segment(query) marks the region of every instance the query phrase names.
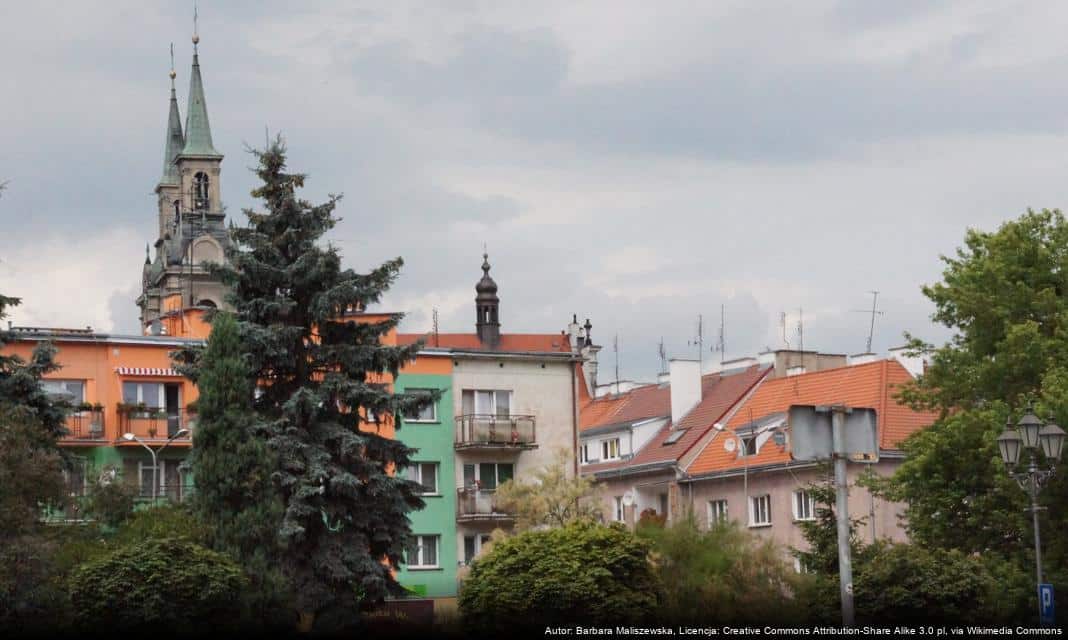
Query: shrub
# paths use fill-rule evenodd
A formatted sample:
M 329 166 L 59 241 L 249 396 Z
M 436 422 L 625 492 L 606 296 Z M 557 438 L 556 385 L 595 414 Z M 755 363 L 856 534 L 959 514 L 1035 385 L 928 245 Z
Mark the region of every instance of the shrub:
M 131 486 L 119 481 L 101 481 L 91 485 L 89 496 L 86 506 L 86 515 L 109 527 L 118 527 L 132 514 L 134 507 L 136 490 Z
M 736 523 L 725 523 L 706 531 L 700 530 L 692 513 L 665 527 L 652 522 L 638 529 L 638 535 L 652 542 L 653 562 L 663 587 L 661 614 L 664 621 L 677 624 L 750 622 L 754 621 L 791 623 L 797 621 L 802 607 L 794 598 L 802 579 L 786 561 L 785 552 L 771 541 L 762 539 L 738 527 Z M 767 607 L 773 601 L 776 607 Z
M 488 555 L 475 561 L 460 593 L 459 605 L 464 625 L 475 631 L 512 631 L 524 624 L 535 625 L 599 624 L 610 626 L 647 621 L 656 607 L 659 584 L 649 561 L 649 542 L 640 539 L 620 525 L 604 526 L 586 522 L 576 522 L 565 527 L 546 530 L 529 531 L 497 543 Z
M 191 630 L 195 628 L 209 629 L 233 621 L 241 592 L 247 582 L 240 568 L 228 557 L 180 538 L 165 538 L 144 541 L 122 547 L 75 570 L 70 580 L 70 595 L 77 608 L 76 615 L 82 625 L 92 629 L 111 628 L 125 630 L 150 626 L 170 632 Z

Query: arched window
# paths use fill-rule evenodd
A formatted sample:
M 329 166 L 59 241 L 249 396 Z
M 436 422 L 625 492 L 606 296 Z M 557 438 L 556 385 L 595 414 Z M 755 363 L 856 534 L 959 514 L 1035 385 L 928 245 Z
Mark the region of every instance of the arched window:
M 209 179 L 207 175 L 202 172 L 195 173 L 193 186 L 194 196 L 194 209 L 199 211 L 209 209 Z

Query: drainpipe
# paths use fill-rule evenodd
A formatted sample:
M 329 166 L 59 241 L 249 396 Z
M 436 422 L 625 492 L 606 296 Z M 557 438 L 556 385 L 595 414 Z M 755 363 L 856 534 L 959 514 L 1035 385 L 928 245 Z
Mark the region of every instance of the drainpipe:
M 576 367 L 573 361 L 571 367 L 572 386 L 571 384 L 572 416 L 572 427 L 573 451 L 572 460 L 575 477 L 579 478 L 579 468 L 578 455 L 579 447 L 578 424 L 578 412 L 577 399 L 578 391 L 577 387 L 578 383 L 578 378 L 576 374 Z

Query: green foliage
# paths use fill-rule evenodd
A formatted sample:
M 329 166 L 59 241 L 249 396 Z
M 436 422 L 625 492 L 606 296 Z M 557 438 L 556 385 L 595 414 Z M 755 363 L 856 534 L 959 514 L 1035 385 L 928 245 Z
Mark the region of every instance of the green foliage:
M 597 488 L 590 479 L 573 473 L 573 459 L 566 449 L 558 449 L 555 454 L 554 462 L 536 471 L 528 482 L 520 482 L 513 479 L 506 482 L 499 487 L 496 494 L 497 503 L 502 510 L 516 514 L 515 529 L 519 531 L 541 526 L 559 527 L 578 521 L 598 521 L 601 514 Z
M 380 340 L 397 326 L 402 316 L 396 313 L 378 322 L 357 322 L 350 312 L 376 303 L 397 277 L 402 263 L 398 257 L 363 275 L 342 267 L 338 248 L 318 242 L 338 221 L 333 215 L 339 196 L 316 206 L 296 196 L 306 176 L 286 172 L 285 148 L 279 140 L 257 155 L 260 184 L 251 194 L 262 199 L 267 212 L 245 211 L 249 223 L 232 231 L 234 243 L 227 253 L 229 264 L 212 266 L 212 272 L 230 287 L 248 379 L 263 381 L 262 394 L 251 403 L 265 430 L 268 448 L 278 457 L 271 478 L 285 508 L 276 534 L 282 549 L 273 560 L 287 578 L 297 611 L 309 615 L 337 608 L 351 611 L 403 592 L 388 564 L 399 565 L 411 532 L 407 513 L 423 506 L 417 484 L 391 474 L 392 468 L 408 466 L 411 450 L 401 442 L 359 428 L 359 415 L 368 409 L 387 419 L 437 401 L 440 394 L 400 395 L 379 384 L 382 374 L 398 375 L 401 366 L 414 359 L 421 344 L 389 348 Z M 187 350 L 178 354 L 184 371 L 196 381 L 204 372 L 203 353 Z M 218 402 L 244 401 L 244 391 L 234 388 L 234 396 L 221 395 Z M 201 419 L 213 410 L 200 402 Z
M 475 562 L 461 589 L 458 603 L 464 622 L 472 631 L 513 633 L 525 624 L 541 626 L 576 624 L 612 626 L 648 621 L 654 613 L 660 586 L 649 560 L 650 543 L 637 537 L 618 524 L 607 527 L 582 521 L 559 528 L 526 532 L 497 542 L 489 554 Z
M 1000 591 L 998 583 L 981 559 L 956 550 L 928 549 L 916 545 L 892 544 L 883 546 L 873 555 L 872 560 L 858 565 L 854 577 L 857 621 L 882 622 L 968 624 L 1006 622 L 998 603 Z
M 151 628 L 168 633 L 224 626 L 233 621 L 234 610 L 246 581 L 239 567 L 228 557 L 182 539 L 165 538 L 147 540 L 122 547 L 75 570 L 70 580 L 71 601 L 76 603 L 78 622 L 87 629 L 129 630 L 135 628 Z
M 42 428 L 29 408 L 0 404 L 0 545 L 4 538 L 29 532 L 35 527 L 42 508 L 46 503 L 60 504 L 65 489 L 61 473 L 62 461 L 54 446 L 42 445 Z
M 55 359 L 56 349 L 50 342 L 41 342 L 34 349 L 28 362 L 17 356 L 0 354 L 0 405 L 24 408 L 39 426 L 34 439 L 38 448 L 55 450 L 55 442 L 66 430 L 65 423 L 66 415 L 70 407 L 68 403 L 58 401 L 48 396 L 40 386 L 41 377 L 60 368 Z M 7 308 L 21 304 L 21 299 L 0 295 L 0 325 L 7 316 Z M 12 339 L 9 333 L 0 328 L 0 348 Z
M 55 633 L 66 625 L 69 605 L 62 580 L 57 580 L 54 559 L 56 545 L 48 539 L 38 535 L 22 535 L 6 538 L 0 546 L 0 627 L 8 637 L 17 637 L 33 634 Z
M 760 538 L 729 521 L 702 532 L 691 513 L 666 526 L 651 524 L 637 529 L 638 536 L 652 542 L 653 560 L 662 587 L 662 602 L 658 613 L 660 620 L 673 624 L 724 624 L 762 621 L 769 624 L 797 622 L 803 611 L 793 597 L 802 580 L 785 559 L 782 549 L 769 540 Z M 769 602 L 776 603 L 774 608 L 766 607 Z
M 123 482 L 116 481 L 102 482 L 91 483 L 89 487 L 89 494 L 85 509 L 86 515 L 106 526 L 114 528 L 120 526 L 133 513 L 135 502 L 136 489 L 130 485 Z M 102 477 L 108 474 L 106 470 Z
M 1068 415 L 1068 226 L 1060 211 L 1032 211 L 1003 225 L 995 232 L 967 231 L 964 246 L 952 257 L 943 257 L 945 268 L 941 282 L 923 288 L 924 293 L 935 305 L 934 319 L 957 331 L 951 341 L 939 349 L 912 339 L 913 349 L 930 353 L 933 358 L 924 375 L 901 395 L 912 406 L 938 411 L 942 417 L 931 427 L 912 436 L 903 446 L 908 458 L 881 491 L 890 498 L 906 502 L 909 536 L 920 546 L 1011 558 L 1022 571 L 1033 565 L 1033 534 L 1025 495 L 1006 474 L 994 441 L 1008 419 L 1018 419 L 1025 402 L 1035 399 L 1039 416 L 1052 415 L 1063 424 Z M 1044 489 L 1040 499 L 1048 509 L 1042 515 L 1042 528 L 1049 532 L 1068 530 L 1068 483 L 1062 473 Z M 1044 536 L 1047 578 L 1058 584 L 1068 578 L 1068 542 L 1061 535 Z
M 198 488 L 193 500 L 194 508 L 205 529 L 207 546 L 237 559 L 252 580 L 246 599 L 249 619 L 263 621 L 274 612 L 285 610 L 280 605 L 283 586 L 274 562 L 280 554 L 278 528 L 283 516 L 283 505 L 278 492 L 271 482 L 271 476 L 277 465 L 277 456 L 268 448 L 264 430 L 252 410 L 253 381 L 243 355 L 237 322 L 231 314 L 219 312 L 213 318 L 212 331 L 200 360 L 197 409 L 199 417 L 191 461 Z
M 831 576 L 838 576 L 838 550 L 837 519 L 834 509 L 836 494 L 831 470 L 827 469 L 826 474 L 822 481 L 810 484 L 806 489 L 812 497 L 815 505 L 815 519 L 810 521 L 802 521 L 798 524 L 807 543 L 807 550 L 793 549 L 793 555 L 798 558 L 806 571 Z M 851 518 L 849 529 L 851 554 L 855 562 L 863 561 L 869 549 L 857 538 L 857 527 L 864 522 L 864 518 Z

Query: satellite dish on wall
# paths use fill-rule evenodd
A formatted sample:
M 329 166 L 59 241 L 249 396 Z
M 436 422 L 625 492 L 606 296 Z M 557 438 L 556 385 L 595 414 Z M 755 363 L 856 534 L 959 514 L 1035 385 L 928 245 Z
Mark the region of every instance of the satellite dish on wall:
M 730 452 L 735 451 L 736 447 L 736 442 L 734 438 L 729 438 L 724 441 L 724 447 L 725 451 Z
M 626 492 L 623 497 L 623 502 L 624 506 L 629 507 L 634 504 L 634 497 L 632 492 Z

